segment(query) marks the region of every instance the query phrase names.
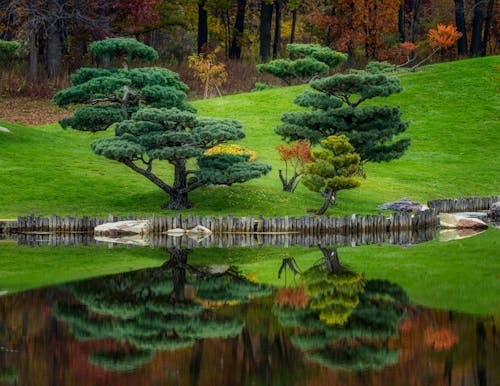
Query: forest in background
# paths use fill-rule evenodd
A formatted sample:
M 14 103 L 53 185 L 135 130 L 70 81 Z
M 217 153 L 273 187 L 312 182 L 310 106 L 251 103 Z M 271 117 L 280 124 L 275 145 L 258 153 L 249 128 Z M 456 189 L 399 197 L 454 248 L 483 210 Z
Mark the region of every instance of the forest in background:
M 225 64 L 228 80 L 222 90 L 225 94 L 252 90 L 256 81 L 270 81 L 270 76 L 258 74 L 255 64 L 287 56 L 286 43 L 318 43 L 349 54 L 348 67 L 361 67 L 371 60 L 386 60 L 394 64 L 403 63 L 409 54 L 401 47 L 408 47 L 408 43 L 418 45 L 417 55 L 422 58 L 432 51 L 427 38 L 428 30 L 440 24 L 455 25 L 462 36 L 454 47 L 433 57 L 433 61 L 443 61 L 466 57 L 497 55 L 500 51 L 500 9 L 495 0 L 299 0 L 191 0 L 183 1 L 137 0 L 125 1 L 107 0 L 0 0 L 0 43 L 15 41 L 20 44 L 14 52 L 0 48 L 0 95 L 22 95 L 49 97 L 57 90 L 68 86 L 70 74 L 83 65 L 107 65 L 101 59 L 92 57 L 88 50 L 89 43 L 103 38 L 121 36 L 134 37 L 158 50 L 160 58 L 155 65 L 165 66 L 181 74 L 181 79 L 189 85 L 195 97 L 201 94 L 202 86 L 187 65 L 188 56 L 198 53 L 215 53 L 218 60 Z

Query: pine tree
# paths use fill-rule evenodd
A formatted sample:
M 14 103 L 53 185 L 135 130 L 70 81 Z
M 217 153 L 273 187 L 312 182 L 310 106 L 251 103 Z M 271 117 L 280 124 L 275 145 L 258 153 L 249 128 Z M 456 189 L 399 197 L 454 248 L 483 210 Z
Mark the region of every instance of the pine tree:
M 287 49 L 291 55 L 298 59 L 279 59 L 273 60 L 267 63 L 257 65 L 257 70 L 261 73 L 268 73 L 281 79 L 289 85 L 294 79 L 300 79 L 308 81 L 312 78 L 319 75 L 326 75 L 329 69 L 333 69 L 342 63 L 346 61 L 347 57 L 345 54 L 334 51 L 327 47 L 323 47 L 316 44 L 288 44 Z
M 381 106 L 375 105 L 361 106 L 362 103 L 376 97 L 385 97 L 402 91 L 399 79 L 388 75 L 380 70 L 380 66 L 370 64 L 365 71 L 352 71 L 348 74 L 338 74 L 325 78 L 318 79 L 310 83 L 311 87 L 318 92 L 306 91 L 295 99 L 294 103 L 310 110 L 285 113 L 281 119 L 283 123 L 276 129 L 276 133 L 285 139 L 292 140 L 306 139 L 313 143 L 318 143 L 321 139 L 333 135 L 346 135 L 356 152 L 360 154 L 362 160 L 377 161 L 388 161 L 402 156 L 410 144 L 410 140 L 406 138 L 396 140 L 392 139 L 406 130 L 409 123 L 401 120 L 401 113 L 399 107 Z

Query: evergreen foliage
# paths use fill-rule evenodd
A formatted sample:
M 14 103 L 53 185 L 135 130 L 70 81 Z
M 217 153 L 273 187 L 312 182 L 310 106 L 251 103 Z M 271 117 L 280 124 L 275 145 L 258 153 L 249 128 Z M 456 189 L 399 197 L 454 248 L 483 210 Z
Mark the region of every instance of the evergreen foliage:
M 0 39 L 0 53 L 1 55 L 10 56 L 16 53 L 21 46 L 21 44 L 17 41 L 9 41 Z
M 308 292 L 312 296 L 308 308 L 296 310 L 288 307 L 272 307 L 282 324 L 289 327 L 295 327 L 297 332 L 291 337 L 292 344 L 306 353 L 308 359 L 331 368 L 363 371 L 370 369 L 380 369 L 397 362 L 399 351 L 387 347 L 386 339 L 397 335 L 400 323 L 405 314 L 405 306 L 408 302 L 408 297 L 402 288 L 386 281 L 378 280 L 364 280 L 363 276 L 345 268 L 332 271 L 328 261 L 324 261 L 304 272 L 303 277 Z M 337 268 L 342 267 L 337 263 Z
M 120 162 L 147 178 L 167 193 L 171 197 L 168 207 L 172 209 L 189 208 L 188 193 L 195 189 L 209 184 L 230 185 L 243 182 L 262 176 L 270 171 L 270 165 L 249 161 L 250 156 L 226 154 L 203 155 L 206 150 L 225 142 L 240 139 L 245 136 L 240 123 L 233 120 L 209 118 L 198 118 L 193 113 L 175 108 L 171 109 L 143 108 L 133 115 L 131 119 L 118 123 L 115 129 L 116 137 L 100 139 L 92 143 L 92 149 L 95 153 Z M 160 179 L 151 169 L 155 160 L 165 160 L 174 167 L 174 180 L 170 185 Z M 187 169 L 187 161 L 196 157 L 198 169 Z
M 56 318 L 67 323 L 71 331 L 77 339 L 84 341 L 111 340 L 119 344 L 113 350 L 99 351 L 92 354 L 89 358 L 90 363 L 111 371 L 129 371 L 145 364 L 152 358 L 156 351 L 175 350 L 192 346 L 197 339 L 214 338 L 227 338 L 237 336 L 244 326 L 244 322 L 236 319 L 223 319 L 204 306 L 206 300 L 246 302 L 253 297 L 271 294 L 271 288 L 250 282 L 233 270 L 215 276 L 209 275 L 207 270 L 190 266 L 187 262 L 187 251 L 174 248 L 171 252 L 171 259 L 160 268 L 131 272 L 104 279 L 96 279 L 85 282 L 68 283 L 64 286 L 73 296 L 78 303 L 58 302 L 54 308 Z M 188 283 L 196 289 L 195 299 L 185 299 L 185 287 Z
M 313 162 L 306 164 L 304 173 L 303 184 L 309 189 L 316 192 L 321 192 L 325 199 L 323 206 L 315 213 L 320 214 L 324 214 L 331 201 L 336 202 L 336 193 L 340 190 L 351 189 L 361 186 L 361 178 L 364 178 L 360 156 L 354 152 L 354 147 L 349 143 L 348 138 L 344 135 L 338 136 L 330 136 L 320 142 L 322 149 L 316 149 L 312 151 Z
M 169 209 L 189 209 L 188 192 L 208 184 L 219 184 L 230 185 L 259 177 L 269 172 L 270 166 L 260 163 L 248 163 L 248 157 L 228 155 L 202 155 L 205 151 L 224 142 L 241 139 L 245 136 L 240 123 L 236 121 L 210 118 L 196 118 L 194 109 L 185 102 L 187 86 L 179 81 L 178 74 L 163 68 L 154 67 L 129 69 L 126 63 L 122 69 L 81 68 L 71 77 L 72 87 L 58 92 L 53 99 L 60 106 L 75 104 L 87 104 L 79 108 L 72 117 L 60 121 L 61 127 L 93 132 L 106 130 L 114 124 L 116 136 L 95 141 L 91 146 L 94 153 L 122 163 L 148 179 L 170 195 Z M 116 57 L 149 61 L 158 58 L 155 50 L 133 39 L 115 38 L 92 43 L 90 49 L 94 54 L 111 58 Z M 174 166 L 174 182 L 169 185 L 152 172 L 154 160 L 165 160 Z M 198 170 L 187 170 L 186 163 L 193 158 L 198 158 Z
M 105 130 L 115 123 L 128 119 L 142 106 L 173 108 L 174 107 L 190 111 L 196 111 L 185 102 L 187 86 L 179 80 L 178 74 L 164 68 L 154 67 L 129 69 L 125 61 L 122 68 L 80 68 L 76 73 L 71 75 L 71 87 L 60 91 L 54 96 L 55 103 L 59 106 L 67 106 L 73 104 L 82 104 L 86 105 L 77 109 L 73 117 L 61 120 L 60 123 L 63 128 L 72 128 L 78 130 L 95 132 Z M 159 56 L 154 49 L 133 39 L 117 38 L 111 38 L 95 42 L 90 45 L 91 53 L 110 59 L 117 58 L 132 60 L 153 61 Z
M 273 60 L 267 63 L 257 65 L 258 72 L 263 73 L 268 73 L 285 81 L 287 84 L 291 84 L 292 80 L 297 79 L 308 80 L 319 75 L 326 75 L 329 69 L 335 68 L 347 59 L 347 55 L 334 51 L 329 48 L 314 44 L 288 44 L 287 49 L 293 57 L 299 57 L 296 59 L 279 59 Z
M 296 98 L 294 102 L 300 106 L 310 108 L 310 110 L 286 113 L 281 117 L 282 123 L 276 130 L 277 134 L 288 140 L 306 139 L 316 144 L 323 138 L 333 135 L 345 134 L 363 160 L 376 161 L 387 161 L 401 157 L 410 144 L 410 140 L 406 138 L 396 140 L 392 139 L 406 130 L 409 123 L 401 120 L 401 113 L 399 107 L 379 106 L 360 106 L 363 102 L 376 97 L 385 97 L 402 91 L 398 78 L 389 76 L 384 72 L 386 65 L 371 63 L 365 71 L 352 70 L 349 74 L 336 74 L 332 76 L 315 80 L 309 85 L 318 92 L 307 91 Z

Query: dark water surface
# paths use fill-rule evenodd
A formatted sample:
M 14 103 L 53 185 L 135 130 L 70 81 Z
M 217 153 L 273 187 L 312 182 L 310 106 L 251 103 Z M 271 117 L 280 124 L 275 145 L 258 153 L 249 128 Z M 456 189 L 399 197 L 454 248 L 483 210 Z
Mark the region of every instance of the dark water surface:
M 366 280 L 363 275 L 343 267 L 334 248 L 323 249 L 323 259 L 301 274 L 301 286 L 293 288 L 276 288 L 256 283 L 241 275 L 235 266 L 193 266 L 189 264 L 187 251 L 180 248 L 170 248 L 168 260 L 159 268 L 141 270 L 0 297 L 0 385 L 288 385 L 498 385 L 500 380 L 500 338 L 495 329 L 500 317 L 480 317 L 413 306 L 401 286 L 381 280 Z M 294 261 L 284 261 L 284 266 L 291 270 Z

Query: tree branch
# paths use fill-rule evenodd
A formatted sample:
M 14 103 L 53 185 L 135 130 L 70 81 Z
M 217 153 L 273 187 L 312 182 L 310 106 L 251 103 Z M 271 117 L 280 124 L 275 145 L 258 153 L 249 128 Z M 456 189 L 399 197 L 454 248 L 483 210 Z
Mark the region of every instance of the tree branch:
M 129 159 L 125 159 L 120 161 L 134 171 L 140 174 L 148 179 L 164 191 L 170 195 L 172 195 L 174 191 L 173 188 L 168 185 L 155 175 L 156 174 L 151 173 L 151 169 L 150 164 L 146 170 L 142 169 L 136 165 L 135 165 L 133 161 Z

